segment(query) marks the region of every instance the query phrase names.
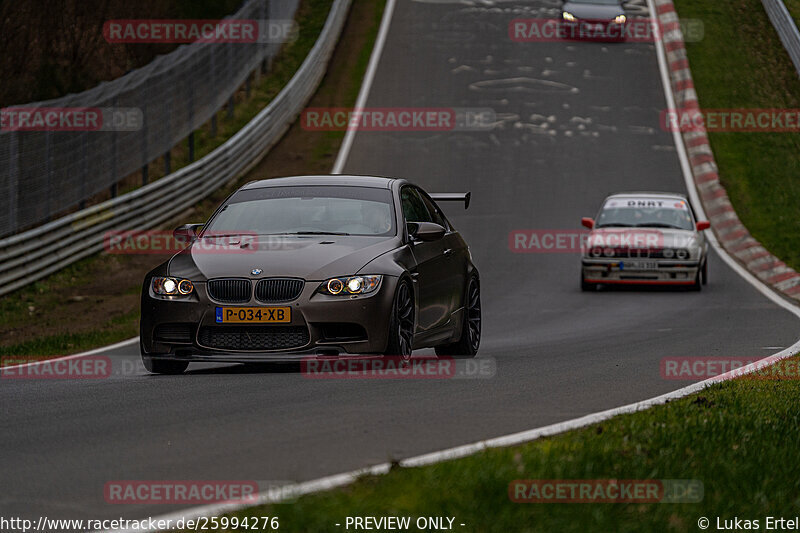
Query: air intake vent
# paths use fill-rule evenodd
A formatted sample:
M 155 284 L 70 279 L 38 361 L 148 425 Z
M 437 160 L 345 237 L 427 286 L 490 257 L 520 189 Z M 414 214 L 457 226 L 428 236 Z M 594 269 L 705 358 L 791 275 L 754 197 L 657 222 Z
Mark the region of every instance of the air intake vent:
M 288 278 L 273 278 L 269 279 L 262 279 L 257 283 L 255 291 L 255 296 L 258 301 L 265 303 L 287 302 L 296 299 L 302 292 L 304 285 L 304 281 L 300 279 Z
M 249 301 L 251 296 L 251 282 L 247 279 L 216 279 L 208 281 L 208 292 L 210 297 L 217 301 L 227 303 L 245 303 Z
M 158 325 L 155 331 L 155 337 L 158 341 L 182 343 L 191 343 L 193 339 L 193 327 L 191 324 L 169 323 Z
M 203 346 L 224 350 L 247 351 L 289 349 L 303 347 L 310 342 L 309 330 L 304 326 L 209 326 L 200 328 L 199 337 L 199 343 Z

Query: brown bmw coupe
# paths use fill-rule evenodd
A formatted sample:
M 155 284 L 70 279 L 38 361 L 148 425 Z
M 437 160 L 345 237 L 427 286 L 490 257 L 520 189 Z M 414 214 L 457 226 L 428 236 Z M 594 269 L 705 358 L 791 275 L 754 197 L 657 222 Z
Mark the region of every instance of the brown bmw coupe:
M 434 347 L 437 354 L 472 357 L 478 352 L 481 330 L 480 282 L 467 245 L 436 202 L 457 201 L 469 207 L 470 193 L 428 194 L 419 187 L 403 179 L 355 176 L 302 176 L 250 182 L 229 196 L 205 224 L 189 224 L 176 229 L 174 236 L 188 238 L 189 246 L 147 274 L 143 284 L 140 329 L 141 356 L 148 371 L 156 373 L 182 373 L 192 361 L 234 362 L 289 361 L 313 357 L 343 357 L 372 353 L 409 358 L 413 349 Z

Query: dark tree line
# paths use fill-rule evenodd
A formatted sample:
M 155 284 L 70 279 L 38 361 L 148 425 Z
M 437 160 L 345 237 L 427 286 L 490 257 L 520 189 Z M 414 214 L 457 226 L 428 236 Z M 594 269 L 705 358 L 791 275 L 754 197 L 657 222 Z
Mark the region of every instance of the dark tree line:
M 177 45 L 163 44 L 109 44 L 104 38 L 102 32 L 104 23 L 111 19 L 142 19 L 221 18 L 235 11 L 241 4 L 241 0 L 0 0 L 0 107 L 49 99 L 89 89 L 102 81 L 112 80 L 131 70 L 145 65 L 158 55 L 170 52 Z

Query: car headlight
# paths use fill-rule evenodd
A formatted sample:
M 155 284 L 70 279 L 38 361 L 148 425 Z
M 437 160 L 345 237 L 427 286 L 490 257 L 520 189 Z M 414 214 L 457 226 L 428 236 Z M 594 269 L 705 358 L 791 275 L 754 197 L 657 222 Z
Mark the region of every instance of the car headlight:
M 153 277 L 151 283 L 151 287 L 154 294 L 165 296 L 185 296 L 191 294 L 193 291 L 193 284 L 190 280 L 170 277 Z
M 618 24 L 622 24 L 626 22 L 628 20 L 627 19 L 626 15 L 622 14 L 623 15 L 618 15 L 614 20 L 614 22 Z
M 562 13 L 562 18 L 567 21 L 573 22 L 577 20 L 577 16 L 576 18 L 572 13 L 565 11 L 563 12 Z
M 382 279 L 382 275 L 367 275 L 365 276 L 357 276 L 332 278 L 322 283 L 318 289 L 318 292 L 330 295 L 345 295 L 368 294 L 373 292 L 379 288 Z
M 686 249 L 677 249 L 675 253 L 677 258 L 681 260 L 684 260 L 689 258 L 690 254 L 690 252 Z
M 672 259 L 675 255 L 675 250 L 671 248 L 665 248 L 663 251 L 663 257 L 667 259 Z

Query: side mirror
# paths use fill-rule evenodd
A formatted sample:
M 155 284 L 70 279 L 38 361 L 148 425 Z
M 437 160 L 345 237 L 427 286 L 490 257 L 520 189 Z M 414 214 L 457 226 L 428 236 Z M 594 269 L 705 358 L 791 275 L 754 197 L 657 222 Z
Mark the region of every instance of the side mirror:
M 408 230 L 409 234 L 413 239 L 425 242 L 435 241 L 441 239 L 446 234 L 446 229 L 439 224 L 427 222 L 408 223 Z
M 173 229 L 173 236 L 176 240 L 189 243 L 196 239 L 197 235 L 204 225 L 205 224 L 186 224 Z
M 581 220 L 581 225 L 589 229 L 593 229 L 594 225 L 594 221 L 592 218 L 584 217 Z
M 696 223 L 696 227 L 697 231 L 703 231 L 708 229 L 712 226 L 711 225 L 709 221 L 699 221 Z

